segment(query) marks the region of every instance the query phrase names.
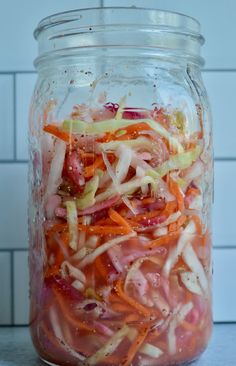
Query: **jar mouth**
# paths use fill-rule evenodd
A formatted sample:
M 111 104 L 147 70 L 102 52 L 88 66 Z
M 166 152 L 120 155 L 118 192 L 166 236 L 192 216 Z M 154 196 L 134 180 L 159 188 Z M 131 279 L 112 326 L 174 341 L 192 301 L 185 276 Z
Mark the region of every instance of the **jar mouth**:
M 200 23 L 195 18 L 181 13 L 170 11 L 165 11 L 160 9 L 136 7 L 106 7 L 102 8 L 99 7 L 95 8 L 78 9 L 61 12 L 46 17 L 41 20 L 34 32 L 35 39 L 37 39 L 41 32 L 49 28 L 53 28 L 64 24 L 68 25 L 70 23 L 77 22 L 77 28 L 87 26 L 89 27 L 101 24 L 101 18 L 97 15 L 106 15 L 107 12 L 110 15 L 115 12 L 121 12 L 124 16 L 121 18 L 117 18 L 121 26 L 127 24 L 137 24 L 137 20 L 134 15 L 140 15 L 142 12 L 142 17 L 137 19 L 139 25 L 166 27 L 170 27 L 180 31 L 189 32 L 189 34 L 194 35 L 197 37 L 201 36 L 200 33 Z M 106 20 L 106 25 L 114 25 L 114 20 L 111 16 L 109 21 Z M 91 14 L 96 15 L 91 17 Z M 134 18 L 130 17 L 131 14 Z
M 33 34 L 39 45 L 39 56 L 45 55 L 51 52 L 86 47 L 119 47 L 123 46 L 128 47 L 150 47 L 154 49 L 178 50 L 183 53 L 186 52 L 195 57 L 200 59 L 200 47 L 204 43 L 204 39 L 200 33 L 200 23 L 195 19 L 189 16 L 176 12 L 160 10 L 148 8 L 126 7 L 107 7 L 103 8 L 95 8 L 79 9 L 58 13 L 47 17 L 41 20 Z

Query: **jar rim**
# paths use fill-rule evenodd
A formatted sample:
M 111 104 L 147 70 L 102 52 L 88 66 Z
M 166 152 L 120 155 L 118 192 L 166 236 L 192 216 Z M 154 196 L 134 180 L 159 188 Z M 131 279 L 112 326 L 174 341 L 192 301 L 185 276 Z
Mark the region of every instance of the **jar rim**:
M 95 26 L 100 24 L 101 19 L 98 16 L 98 24 L 92 24 L 89 20 L 83 19 L 84 15 L 91 13 L 97 13 L 104 14 L 107 12 L 121 12 L 126 13 L 128 12 L 133 14 L 143 12 L 145 12 L 145 16 L 139 17 L 139 22 L 135 21 L 134 22 L 130 16 L 128 21 L 124 21 L 124 18 L 119 18 L 119 25 L 141 25 L 153 27 L 169 27 L 176 30 L 179 33 L 189 33 L 189 35 L 197 38 L 202 45 L 204 43 L 204 39 L 200 32 L 200 22 L 195 18 L 185 14 L 178 12 L 153 8 L 139 7 L 131 6 L 133 7 L 98 7 L 77 9 L 56 13 L 46 17 L 41 20 L 34 32 L 35 39 L 37 40 L 40 34 L 45 30 L 73 22 L 80 21 L 81 27 L 90 26 Z M 114 25 L 114 22 L 106 20 L 105 25 Z M 78 29 L 80 26 L 78 23 Z

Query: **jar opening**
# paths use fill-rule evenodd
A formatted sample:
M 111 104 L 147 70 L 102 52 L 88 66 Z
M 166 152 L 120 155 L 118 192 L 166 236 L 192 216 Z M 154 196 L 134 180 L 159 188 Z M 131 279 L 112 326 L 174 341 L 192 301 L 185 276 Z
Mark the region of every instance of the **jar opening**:
M 109 7 L 105 8 L 93 8 L 73 10 L 53 15 L 46 18 L 41 21 L 33 34 L 39 43 L 39 57 L 52 52 L 65 50 L 87 47 L 143 47 L 150 48 L 153 50 L 166 50 L 188 55 L 196 59 L 196 61 L 201 63 L 200 52 L 200 47 L 204 43 L 204 39 L 200 33 L 200 25 L 198 21 L 191 17 L 178 13 L 167 11 L 153 9 L 130 7 Z

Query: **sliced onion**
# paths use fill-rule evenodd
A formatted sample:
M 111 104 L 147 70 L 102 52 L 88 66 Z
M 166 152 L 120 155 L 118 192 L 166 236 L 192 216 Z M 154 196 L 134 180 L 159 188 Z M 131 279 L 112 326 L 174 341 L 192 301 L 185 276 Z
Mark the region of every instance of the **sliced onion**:
M 146 343 L 142 345 L 140 349 L 140 352 L 148 356 L 156 359 L 160 357 L 163 353 L 163 351 L 159 348 L 149 343 Z
M 168 230 L 167 226 L 162 226 L 164 227 L 160 227 L 155 230 L 153 234 L 153 237 L 156 238 L 162 236 L 164 236 L 168 234 Z
M 169 316 L 170 312 L 170 307 L 166 300 L 164 298 L 158 290 L 153 290 L 152 293 L 152 299 L 154 303 L 154 304 L 160 311 L 164 317 L 165 317 Z

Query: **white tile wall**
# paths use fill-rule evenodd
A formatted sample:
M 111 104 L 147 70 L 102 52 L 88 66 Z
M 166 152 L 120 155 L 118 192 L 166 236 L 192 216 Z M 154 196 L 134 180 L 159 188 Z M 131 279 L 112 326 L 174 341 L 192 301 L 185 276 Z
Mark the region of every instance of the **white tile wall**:
M 16 75 L 16 155 L 18 160 L 24 160 L 28 159 L 27 131 L 28 127 L 28 119 L 29 107 L 31 100 L 37 76 L 35 73 L 31 73 L 27 74 L 20 74 Z
M 202 28 L 202 32 L 207 41 L 203 49 L 203 54 L 206 60 L 206 67 L 209 68 L 219 69 L 224 68 L 235 68 L 236 62 L 236 50 L 234 46 L 234 39 L 236 31 L 235 12 L 235 0 L 229 0 L 225 1 L 221 0 L 157 0 L 104 0 L 104 6 L 130 6 L 156 8 L 166 10 L 170 10 L 183 13 L 195 17 L 201 22 Z
M 0 124 L 1 128 L 0 137 L 0 159 L 13 159 L 14 155 L 14 120 L 13 97 L 13 75 L 0 75 Z
M 236 94 L 236 72 L 204 72 L 203 76 L 209 96 L 213 113 L 214 133 L 214 141 L 215 157 L 220 158 L 236 157 L 236 115 L 234 110 Z
M 235 290 L 235 285 L 236 271 L 235 267 L 236 259 L 236 249 L 215 249 L 213 258 L 214 262 L 214 270 L 213 297 L 214 317 L 215 321 L 225 321 L 229 322 L 235 320 L 236 298 L 234 294 Z
M 236 218 L 234 210 L 236 206 L 236 195 L 233 193 L 236 187 L 235 185 L 236 179 L 236 161 L 217 161 L 215 164 L 215 200 L 213 214 L 213 241 L 215 246 L 227 246 L 236 247 L 236 229 L 235 220 Z
M 4 71 L 27 70 L 33 70 L 33 60 L 35 59 L 37 52 L 37 45 L 33 38 L 33 32 L 39 21 L 46 16 L 59 12 L 79 8 L 95 7 L 100 5 L 100 0 L 59 0 L 42 1 L 22 0 L 21 1 L 11 0 L 7 1 L 1 2 L 0 23 L 0 42 L 1 46 L 0 69 Z
M 27 176 L 27 164 L 17 163 L 12 164 L 0 164 L 0 195 L 1 207 L 4 207 L 0 211 L 0 249 L 19 248 L 27 248 Z
M 13 269 L 14 276 L 14 293 L 13 291 L 14 301 L 13 308 L 14 314 L 14 324 L 17 325 L 28 324 L 29 314 L 29 300 L 28 302 L 29 294 L 28 285 L 29 281 L 28 268 L 28 253 L 25 251 L 14 251 L 14 271 Z
M 0 284 L 0 324 L 5 325 L 10 324 L 12 320 L 11 299 L 11 279 L 11 262 L 10 258 L 11 254 L 6 252 L 1 252 L 0 255 L 0 279 L 1 277 Z
M 4 4 L 4 11 L 0 11 L 0 44 L 4 50 L 0 58 L 0 132 L 0 191 L 1 208 L 0 212 L 0 277 L 4 276 L 4 282 L 0 282 L 0 324 L 11 324 L 13 320 L 15 324 L 27 324 L 28 295 L 27 250 L 27 221 L 26 214 L 27 192 L 27 166 L 25 162 L 27 158 L 27 139 L 26 135 L 28 114 L 28 106 L 36 76 L 33 72 L 33 60 L 36 55 L 36 44 L 32 37 L 33 30 L 39 20 L 44 16 L 62 10 L 79 7 L 99 6 L 100 1 L 52 0 L 45 2 L 33 2 L 29 0 L 18 1 L 10 0 Z M 201 21 L 207 42 L 204 52 L 207 70 L 203 74 L 213 108 L 215 144 L 215 155 L 217 159 L 215 166 L 215 181 L 214 232 L 214 260 L 215 264 L 214 297 L 214 317 L 216 321 L 236 321 L 236 296 L 232 290 L 235 286 L 233 281 L 236 276 L 236 267 L 234 263 L 236 259 L 236 235 L 235 214 L 233 210 L 236 204 L 234 195 L 236 176 L 236 125 L 234 121 L 235 115 L 233 110 L 236 93 L 236 52 L 233 46 L 233 36 L 236 32 L 236 24 L 234 20 L 236 5 L 235 0 L 227 0 L 227 8 L 223 0 L 215 1 L 183 0 L 179 1 L 167 0 L 132 0 L 121 0 L 117 1 L 105 0 L 104 5 L 131 5 L 162 8 L 183 12 L 194 16 Z M 11 28 L 8 19 L 7 14 L 11 14 Z M 12 283 L 11 278 L 12 269 L 14 274 Z M 25 19 L 21 22 L 19 27 L 19 19 Z M 14 5 L 14 12 L 10 11 Z

